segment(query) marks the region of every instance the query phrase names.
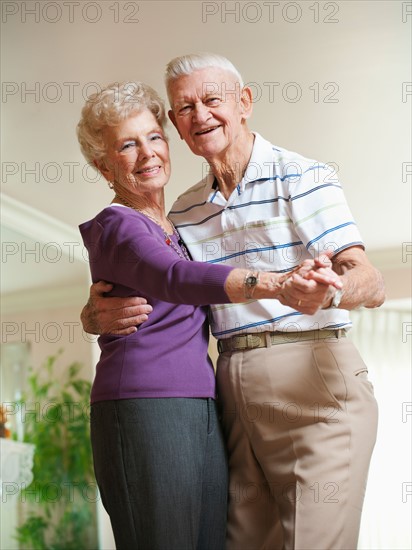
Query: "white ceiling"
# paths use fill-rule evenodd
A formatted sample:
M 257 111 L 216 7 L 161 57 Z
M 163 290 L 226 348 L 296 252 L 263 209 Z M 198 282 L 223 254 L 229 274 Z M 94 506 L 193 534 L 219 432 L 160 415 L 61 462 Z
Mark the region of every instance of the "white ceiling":
M 281 3 L 172 1 L 58 3 L 41 1 L 3 3 L 2 44 L 2 190 L 5 195 L 47 216 L 51 216 L 75 232 L 78 224 L 91 217 L 110 200 L 111 194 L 104 182 L 88 169 L 79 151 L 75 129 L 84 100 L 99 85 L 125 80 L 144 80 L 164 94 L 162 78 L 165 64 L 171 57 L 194 51 L 214 51 L 227 56 L 236 64 L 254 92 L 255 110 L 250 126 L 275 143 L 310 157 L 336 164 L 351 207 L 369 249 L 396 248 L 401 252 L 403 244 L 411 241 L 411 177 L 401 172 L 410 169 L 412 84 L 410 44 L 412 16 L 402 12 L 407 3 L 399 1 L 285 2 Z M 2 264 L 3 292 L 15 291 L 22 286 L 54 285 L 84 276 L 84 267 L 49 261 L 28 267 L 17 254 Z M 173 174 L 167 192 L 167 203 L 201 177 L 205 169 L 201 159 L 193 156 L 170 127 Z M 12 230 L 21 234 L 20 222 L 16 219 L 16 227 L 6 227 L 2 240 L 25 242 L 32 247 L 30 231 L 24 230 L 22 236 L 10 234 Z M 45 243 L 55 240 L 52 231 Z

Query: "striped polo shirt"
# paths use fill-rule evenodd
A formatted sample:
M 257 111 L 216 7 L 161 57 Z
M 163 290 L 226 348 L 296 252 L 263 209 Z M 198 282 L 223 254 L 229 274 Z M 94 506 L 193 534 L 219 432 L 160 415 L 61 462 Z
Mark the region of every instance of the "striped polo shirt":
M 273 145 L 256 133 L 251 157 L 243 178 L 227 201 L 221 194 L 211 173 L 177 199 L 172 208 L 170 216 L 189 249 L 194 260 L 254 270 L 287 273 L 303 261 L 326 251 L 338 252 L 352 246 L 363 245 L 359 232 L 348 207 L 340 182 L 331 167 Z M 303 314 L 274 300 L 253 300 L 240 304 L 224 304 L 211 306 L 211 326 L 213 335 L 220 340 L 240 333 L 263 331 L 302 331 L 327 328 L 348 328 L 351 324 L 348 311 L 339 309 L 322 310 L 312 316 Z

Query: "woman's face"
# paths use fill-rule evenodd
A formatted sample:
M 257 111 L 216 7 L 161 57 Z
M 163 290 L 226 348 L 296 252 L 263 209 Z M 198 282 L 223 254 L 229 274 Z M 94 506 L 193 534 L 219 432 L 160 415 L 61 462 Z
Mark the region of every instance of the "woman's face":
M 96 164 L 107 180 L 113 183 L 115 190 L 121 194 L 123 189 L 127 196 L 136 195 L 151 194 L 163 189 L 169 179 L 171 170 L 168 145 L 163 131 L 155 117 L 149 110 L 146 109 L 129 117 L 114 127 L 109 126 L 103 132 L 103 137 L 106 148 L 106 156 Z

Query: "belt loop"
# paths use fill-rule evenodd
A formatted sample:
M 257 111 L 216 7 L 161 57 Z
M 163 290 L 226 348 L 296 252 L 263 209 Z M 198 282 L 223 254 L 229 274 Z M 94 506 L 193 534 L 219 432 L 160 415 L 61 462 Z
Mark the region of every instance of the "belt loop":
M 270 332 L 266 331 L 264 334 L 265 339 L 266 347 L 269 348 L 272 346 L 271 336 Z

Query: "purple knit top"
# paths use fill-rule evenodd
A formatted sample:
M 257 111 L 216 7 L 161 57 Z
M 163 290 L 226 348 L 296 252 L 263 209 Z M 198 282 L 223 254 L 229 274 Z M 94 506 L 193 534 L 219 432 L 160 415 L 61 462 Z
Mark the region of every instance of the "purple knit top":
M 111 296 L 143 296 L 154 308 L 147 321 L 140 325 L 137 332 L 128 336 L 102 335 L 98 340 L 101 352 L 92 389 L 91 402 L 130 398 L 191 397 L 215 397 L 215 381 L 213 367 L 207 353 L 209 330 L 206 317 L 208 310 L 205 304 L 230 302 L 224 288 L 224 283 L 232 267 L 183 260 L 172 247 L 167 245 L 161 228 L 136 210 L 114 205 L 106 208 L 93 219 L 80 225 L 80 231 L 89 254 L 90 268 L 93 282 L 104 280 L 114 285 Z M 176 245 L 179 241 L 172 236 Z

